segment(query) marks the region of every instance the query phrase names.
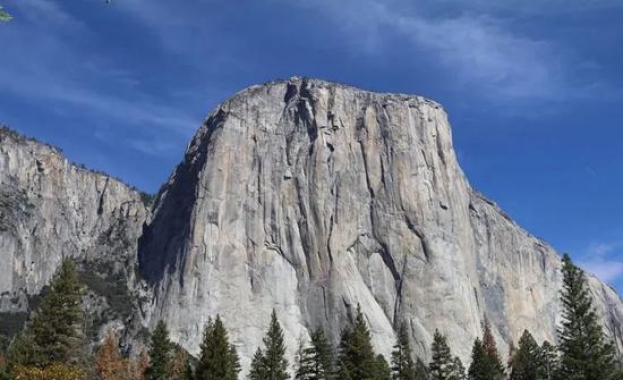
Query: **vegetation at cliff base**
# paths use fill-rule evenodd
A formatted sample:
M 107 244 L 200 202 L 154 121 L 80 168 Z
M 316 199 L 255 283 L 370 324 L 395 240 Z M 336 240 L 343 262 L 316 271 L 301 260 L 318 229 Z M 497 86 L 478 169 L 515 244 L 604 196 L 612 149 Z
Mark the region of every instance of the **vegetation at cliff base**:
M 618 380 L 623 378 L 614 350 L 598 323 L 584 273 L 565 255 L 562 270 L 564 280 L 561 295 L 563 310 L 558 347 L 546 341 L 539 345 L 530 332 L 524 330 L 515 349 L 512 344 L 507 366 L 503 364 L 494 335 L 494 329 L 486 317 L 481 336 L 475 338 L 467 372 L 460 359 L 454 355 L 445 335 L 439 330 L 435 331 L 430 348 L 430 360 L 427 365 L 412 349 L 412 337 L 408 320 L 400 324 L 389 362 L 375 350 L 366 316 L 359 305 L 351 322 L 342 332 L 339 344 L 334 346 L 322 328 L 316 327 L 308 338 L 302 337 L 294 363 L 288 363 L 284 331 L 274 309 L 266 333 L 253 358 L 246 379 L 251 380 L 588 380 Z M 236 346 L 231 343 L 225 322 L 219 314 L 204 326 L 198 361 L 172 342 L 166 324 L 158 320 L 150 337 L 148 349 L 135 356 L 122 351 L 117 333 L 111 329 L 92 355 L 87 348 L 82 319 L 81 305 L 85 292 L 77 271 L 71 260 L 64 260 L 35 312 L 29 317 L 25 330 L 11 340 L 7 351 L 0 352 L 0 380 L 240 380 L 241 365 Z

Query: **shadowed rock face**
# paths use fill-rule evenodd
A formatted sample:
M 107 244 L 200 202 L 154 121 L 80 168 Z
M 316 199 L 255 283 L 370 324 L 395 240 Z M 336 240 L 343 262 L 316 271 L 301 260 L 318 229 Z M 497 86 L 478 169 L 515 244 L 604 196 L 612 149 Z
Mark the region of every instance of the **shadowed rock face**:
M 159 194 L 152 221 L 140 244 L 141 269 L 155 290 L 156 298 L 147 318 L 153 323 L 162 317 L 170 326 L 174 339 L 197 354 L 203 323 L 219 312 L 242 355 L 245 368 L 265 331 L 273 306 L 281 318 L 291 355 L 300 337 L 319 325 L 336 341 L 360 304 L 372 329 L 375 346 L 389 356 L 398 324 L 407 323 L 417 355 L 426 356 L 436 327 L 447 334 L 451 345 L 464 360 L 468 358 L 472 340 L 479 335 L 484 316 L 489 317 L 502 352 L 527 328 L 540 340 L 555 341 L 555 324 L 559 313 L 560 257 L 547 244 L 523 231 L 493 203 L 472 190 L 456 160 L 447 116 L 440 105 L 420 97 L 391 94 L 377 94 L 321 81 L 296 78 L 249 88 L 216 108 L 188 146 L 186 157 Z M 623 308 L 617 293 L 591 277 L 591 287 L 607 329 L 620 343 Z

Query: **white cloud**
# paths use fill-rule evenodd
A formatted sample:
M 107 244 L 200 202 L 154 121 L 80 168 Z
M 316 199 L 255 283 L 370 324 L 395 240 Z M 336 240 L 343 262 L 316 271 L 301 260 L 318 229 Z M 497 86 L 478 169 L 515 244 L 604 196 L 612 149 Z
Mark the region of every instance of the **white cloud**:
M 577 264 L 588 272 L 593 274 L 605 282 L 611 282 L 623 278 L 623 259 L 617 254 L 623 247 L 623 242 L 617 241 L 611 242 L 596 242 L 591 244 L 583 257 Z
M 382 0 L 311 0 L 304 3 L 323 12 L 365 52 L 383 54 L 384 39 L 396 32 L 412 43 L 405 47 L 405 58 L 416 62 L 424 58 L 432 58 L 437 61 L 446 80 L 467 90 L 477 91 L 494 100 L 541 99 L 556 99 L 569 94 L 565 81 L 565 72 L 560 62 L 562 54 L 552 43 L 516 34 L 510 28 L 507 21 L 480 13 L 465 13 L 431 16 L 422 1 L 414 2 L 420 7 L 408 9 L 400 1 Z

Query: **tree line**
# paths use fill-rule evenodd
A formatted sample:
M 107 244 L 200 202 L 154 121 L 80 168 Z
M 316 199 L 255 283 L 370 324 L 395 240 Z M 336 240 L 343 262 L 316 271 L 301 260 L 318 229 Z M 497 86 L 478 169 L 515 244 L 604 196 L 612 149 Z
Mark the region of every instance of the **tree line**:
M 453 355 L 446 338 L 441 332 L 435 330 L 429 363 L 414 357 L 410 344 L 408 327 L 405 323 L 400 326 L 389 362 L 373 348 L 370 330 L 360 306 L 351 325 L 343 331 L 338 346 L 334 348 L 321 328 L 312 331 L 309 342 L 300 341 L 293 365 L 287 361 L 284 334 L 274 310 L 262 346 L 254 353 L 247 380 L 532 380 L 617 380 L 623 378 L 613 345 L 606 339 L 595 312 L 584 272 L 565 255 L 563 259 L 563 287 L 561 293 L 563 312 L 557 347 L 546 341 L 539 345 L 528 331 L 524 331 L 516 348 L 511 345 L 508 362 L 503 363 L 489 324 L 485 318 L 482 335 L 474 341 L 467 371 L 459 358 Z M 87 342 L 80 328 L 82 314 L 80 306 L 84 292 L 73 264 L 67 259 L 62 264 L 37 312 L 32 315 L 24 331 L 13 340 L 6 354 L 0 355 L 0 380 L 238 380 L 241 370 L 239 356 L 219 315 L 209 321 L 204 328 L 198 359 L 191 357 L 185 350 L 171 342 L 167 326 L 160 320 L 151 336 L 149 350 L 134 358 L 122 356 L 116 334 L 111 330 L 93 356 L 88 354 Z

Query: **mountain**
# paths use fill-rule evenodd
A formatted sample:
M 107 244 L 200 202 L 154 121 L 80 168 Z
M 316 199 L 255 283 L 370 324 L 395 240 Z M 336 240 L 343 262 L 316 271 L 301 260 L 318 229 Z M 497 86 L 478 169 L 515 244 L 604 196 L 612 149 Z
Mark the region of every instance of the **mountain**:
M 140 193 L 119 181 L 101 173 L 93 172 L 81 166 L 72 164 L 55 148 L 20 135 L 3 126 L 0 130 L 0 259 L 2 274 L 0 278 L 0 333 L 11 335 L 22 326 L 27 312 L 37 301 L 36 297 L 50 280 L 64 257 L 74 257 L 80 264 L 82 279 L 90 285 L 89 305 L 92 315 L 100 324 L 129 317 L 134 306 L 131 294 L 137 287 L 134 278 L 137 271 L 136 258 L 138 239 L 150 214 Z
M 42 288 L 65 252 L 89 263 L 107 261 L 121 272 L 135 311 L 126 318 L 152 328 L 160 318 L 168 323 L 173 339 L 196 355 L 204 323 L 219 312 L 241 354 L 246 369 L 275 308 L 283 325 L 290 356 L 310 330 L 322 325 L 334 342 L 360 305 L 370 324 L 376 349 L 389 356 L 396 326 L 406 322 L 417 354 L 426 358 L 436 328 L 447 334 L 450 345 L 466 361 L 473 339 L 480 334 L 484 317 L 489 319 L 502 352 L 528 328 L 538 340 L 556 341 L 556 324 L 560 313 L 561 258 L 550 246 L 523 230 L 492 202 L 471 188 L 457 161 L 447 116 L 441 105 L 418 96 L 374 93 L 323 81 L 297 77 L 248 88 L 215 108 L 192 140 L 184 158 L 161 189 L 150 212 L 142 202 L 140 194 L 117 181 L 72 166 L 50 147 L 1 135 L 0 148 L 0 182 L 12 201 L 0 204 L 1 220 L 8 226 L 0 231 L 1 262 L 11 264 L 11 281 L 0 281 L 4 305 L 22 293 L 34 294 Z M 622 347 L 623 304 L 614 290 L 590 276 L 591 291 L 607 333 Z

